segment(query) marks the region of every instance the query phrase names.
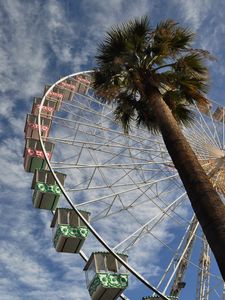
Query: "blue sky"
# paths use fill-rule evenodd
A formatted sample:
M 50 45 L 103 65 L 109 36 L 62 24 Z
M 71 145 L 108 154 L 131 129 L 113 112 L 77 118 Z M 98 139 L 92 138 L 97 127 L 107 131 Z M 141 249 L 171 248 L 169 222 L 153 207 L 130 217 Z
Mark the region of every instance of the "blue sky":
M 1 168 L 0 185 L 1 189 L 0 256 L 0 297 L 4 300 L 35 299 L 33 300 L 49 299 L 86 300 L 89 296 L 85 287 L 84 275 L 82 271 L 83 263 L 79 257 L 56 253 L 51 244 L 51 233 L 49 227 L 52 218 L 44 212 L 32 208 L 30 187 L 32 175 L 24 172 L 23 168 L 24 126 L 26 115 L 31 109 L 33 97 L 41 95 L 45 84 L 53 83 L 61 76 L 93 68 L 95 64 L 94 58 L 97 45 L 102 39 L 106 30 L 111 26 L 128 20 L 133 17 L 145 15 L 149 15 L 153 25 L 167 18 L 171 18 L 185 26 L 190 26 L 196 33 L 196 47 L 206 49 L 216 56 L 218 60 L 209 64 L 211 85 L 209 97 L 224 106 L 225 58 L 225 25 L 224 18 L 225 4 L 223 0 L 138 0 L 86 0 L 78 1 L 34 0 L 30 1 L 16 0 L 0 0 L 0 80 L 1 84 L 0 93 L 1 98 L 0 113 L 0 162 Z M 147 295 L 138 284 L 134 283 L 129 295 L 134 300 L 140 299 L 143 291 Z

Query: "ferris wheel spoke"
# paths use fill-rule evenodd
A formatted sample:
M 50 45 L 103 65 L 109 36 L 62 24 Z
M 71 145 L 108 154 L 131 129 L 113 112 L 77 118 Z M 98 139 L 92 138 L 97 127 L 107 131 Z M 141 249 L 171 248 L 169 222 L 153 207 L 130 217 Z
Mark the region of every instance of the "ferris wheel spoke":
M 80 149 L 79 153 L 77 156 L 78 158 L 75 164 L 77 164 L 81 155 L 83 149 L 87 149 L 94 150 L 94 151 L 102 153 L 110 156 L 110 157 L 105 163 L 112 161 L 114 158 L 119 157 L 121 161 L 122 157 L 123 158 L 127 159 L 126 158 L 130 159 L 130 155 L 124 154 L 124 149 L 120 150 L 120 152 L 115 152 L 107 150 L 100 148 L 95 148 L 86 146 L 88 145 L 83 144 L 79 145 L 74 144 L 70 144 L 77 148 L 79 147 Z M 135 160 L 144 162 L 149 163 L 149 160 L 142 157 L 136 157 L 138 154 L 135 155 Z M 55 164 L 59 163 L 60 165 L 60 162 L 52 162 L 53 164 L 56 163 Z M 62 161 L 64 162 L 67 160 L 65 159 Z M 62 143 L 64 143 L 64 140 L 62 140 Z M 166 164 L 166 162 L 165 160 L 164 164 Z M 70 159 L 71 157 L 67 158 Z M 167 163 L 169 162 L 170 164 L 170 161 L 167 162 Z M 51 139 L 54 140 L 54 139 L 55 138 Z
M 160 194 L 159 192 L 158 194 L 157 185 L 154 185 L 155 188 L 156 186 L 156 190 L 155 192 L 152 188 L 153 185 L 149 185 L 146 190 L 141 189 L 142 193 L 139 196 L 130 203 L 130 207 L 135 207 L 136 205 L 136 203 L 142 203 L 149 202 L 149 199 L 152 203 L 154 200 L 159 198 L 159 196 L 163 196 L 166 197 L 170 193 L 173 191 L 166 187 L 165 190 L 161 190 Z M 145 202 L 140 202 L 141 198 L 141 197 L 146 196 L 146 198 Z M 148 196 L 147 193 L 151 188 L 151 197 Z
M 185 193 L 184 192 L 181 196 L 176 199 L 170 204 L 165 208 L 161 209 L 161 211 L 155 216 L 149 220 L 143 225 L 134 232 L 128 236 L 113 248 L 115 250 L 119 248 L 123 244 L 132 238 L 133 238 L 137 239 L 143 231 L 144 230 L 149 226 L 149 224 L 158 219 L 161 220 L 161 218 L 165 216 L 166 213 L 173 209 L 173 206 L 177 207 L 181 202 L 182 198 L 187 194 Z M 159 221 L 157 223 L 157 220 L 155 224 L 157 224 Z M 123 252 L 125 251 L 123 248 Z M 151 228 L 152 229 L 147 229 L 149 230 L 153 229 Z
M 74 141 L 71 139 L 67 139 L 50 137 L 47 139 L 52 142 L 60 143 L 64 144 L 73 145 L 78 147 L 81 145 L 83 145 L 92 150 L 96 150 L 93 146 L 105 148 L 104 147 L 119 149 L 125 149 L 126 151 L 126 145 L 115 143 L 117 144 L 110 144 L 95 142 L 88 142 L 84 140 L 78 140 Z M 141 148 L 133 147 L 130 149 L 144 152 L 153 151 L 153 149 L 151 148 Z M 156 150 L 155 152 L 160 152 Z M 98 151 L 100 151 L 99 148 Z M 163 163 L 162 161 L 161 163 Z M 93 148 L 90 148 L 91 147 Z
M 93 217 L 92 220 L 93 224 L 96 220 L 98 220 L 109 217 L 113 216 L 120 213 L 125 210 L 126 211 L 131 211 L 135 209 L 140 206 L 144 206 L 143 205 L 148 203 L 149 202 L 149 198 L 146 199 L 141 201 L 140 196 L 139 196 L 132 202 L 128 204 L 126 204 L 122 203 L 122 206 L 119 208 L 111 212 L 107 212 L 107 214 L 104 213 L 108 210 L 108 203 L 106 204 L 107 206 L 107 208 L 106 208 L 99 213 L 99 215 Z M 163 195 L 165 196 L 170 192 L 164 192 Z M 153 196 L 155 197 L 151 199 L 157 199 L 157 196 Z
M 214 136 L 211 129 L 210 129 L 208 124 L 202 114 L 197 107 L 198 112 L 199 110 L 200 120 L 196 120 L 196 124 L 199 124 L 204 132 L 208 138 L 212 139 L 212 140 L 215 144 L 216 146 L 220 147 L 220 140 L 218 144 L 217 136 L 218 138 L 217 134 L 215 139 L 215 134 Z M 206 132 L 205 128 L 206 128 L 208 132 Z
M 102 178 L 103 178 L 104 183 L 108 185 L 109 187 L 109 191 L 110 189 L 113 193 L 114 191 L 114 187 L 113 189 L 112 185 L 109 185 L 108 181 L 105 175 L 104 174 L 104 173 L 100 168 L 98 169 L 100 173 Z M 92 151 L 91 153 L 89 149 L 89 152 L 91 156 L 95 163 L 97 163 L 97 161 L 98 161 L 96 156 L 94 152 L 92 155 Z M 118 194 L 113 200 L 110 205 L 109 208 L 108 212 L 109 210 L 110 212 L 111 207 L 112 207 L 114 202 L 116 199 L 117 196 L 121 202 L 120 195 Z
M 112 147 L 115 149 L 121 149 L 121 152 L 117 153 L 112 153 L 114 155 L 125 156 L 130 158 L 130 155 L 127 155 L 121 154 L 123 150 L 127 150 L 127 145 L 121 144 L 122 143 L 117 143 L 113 144 L 111 139 L 111 143 L 109 143 L 108 139 L 106 144 L 90 141 L 87 144 L 87 141 L 77 140 L 75 142 L 75 138 L 71 139 L 48 137 L 49 141 L 68 144 L 68 145 L 72 145 L 76 147 L 78 147 L 81 145 L 84 147 L 92 149 L 94 151 L 100 151 L 108 153 L 111 153 L 110 151 L 105 151 L 105 147 L 111 148 Z M 132 156 L 139 160 L 147 161 L 149 160 L 138 157 L 138 154 L 144 152 L 148 152 L 148 154 L 157 157 L 157 152 L 160 159 L 163 154 L 163 153 L 167 153 L 166 151 L 158 150 L 154 148 L 143 148 L 131 146 L 130 145 L 129 150 L 136 151 L 137 153 Z M 93 138 L 93 134 L 88 133 L 87 135 L 91 135 Z M 78 130 L 77 128 L 76 133 L 76 135 Z M 94 146 L 95 148 L 92 147 Z
M 208 296 L 214 292 L 218 298 L 219 299 L 221 300 L 221 295 L 219 295 L 219 293 L 217 291 L 218 288 L 222 288 L 224 285 L 224 284 L 223 280 L 219 279 L 218 278 L 219 282 L 218 283 L 214 285 L 207 291 L 205 295 Z M 222 300 L 224 300 L 223 298 Z
M 165 218 L 165 214 L 162 214 L 162 216 L 156 224 L 152 226 L 151 230 L 148 227 L 148 226 L 142 230 L 141 231 L 137 236 L 135 236 L 134 240 L 133 240 L 121 251 L 123 252 L 127 251 L 139 241 L 148 233 L 151 233 L 152 236 L 156 238 L 159 242 L 165 246 L 173 252 L 175 251 L 161 240 L 154 235 L 151 231 L 153 228 Z M 177 207 L 182 204 L 183 203 L 179 203 L 177 206 Z M 194 235 L 197 237 L 199 237 L 196 234 Z M 168 215 L 170 218 L 172 217 L 168 214 Z M 176 207 L 172 210 L 173 211 L 174 211 Z M 183 201 L 184 200 L 180 201 L 183 202 Z M 177 223 L 179 223 L 178 221 Z
M 84 168 L 93 169 L 91 168 L 100 169 L 108 169 L 106 168 L 116 169 L 127 170 L 132 169 L 136 168 L 137 171 L 140 167 L 144 172 L 150 171 L 155 171 L 159 169 L 149 168 L 144 168 L 141 166 L 146 166 L 146 163 L 133 163 L 133 165 L 134 167 L 132 168 L 132 164 L 106 164 L 108 165 L 102 164 L 98 164 L 94 165 L 90 164 L 89 165 L 81 164 L 70 164 L 63 162 L 55 162 L 53 161 L 52 163 L 55 168 L 57 165 L 57 169 L 63 169 L 80 168 L 80 169 Z M 148 163 L 148 165 L 153 165 L 156 163 Z M 165 163 L 160 163 L 163 164 Z
M 81 104 L 83 103 L 81 102 L 80 101 L 78 106 L 76 100 L 72 100 L 71 102 L 64 102 L 62 107 L 61 110 L 65 112 L 69 112 L 72 115 L 76 117 L 78 117 L 80 116 L 80 112 L 86 112 L 89 116 L 91 113 L 92 117 L 93 115 L 98 117 L 102 117 L 102 113 L 95 109 L 92 109 L 90 105 L 89 106 Z M 73 109 L 76 109 L 77 112 L 73 112 Z M 112 120 L 111 118 L 107 117 L 105 117 L 109 119 L 107 120 Z M 100 107 L 100 105 L 102 104 L 98 103 Z M 79 109 L 79 114 L 78 112 Z
M 45 140 L 55 144 L 55 149 L 49 167 L 54 172 L 61 172 L 67 175 L 64 190 L 58 181 L 64 196 L 75 211 L 86 210 L 91 214 L 91 222 L 95 225 L 89 229 L 104 246 L 104 241 L 96 232 L 110 240 L 116 251 L 129 252 L 132 261 L 133 256 L 148 240 L 156 244 L 157 251 L 165 253 L 164 261 L 159 266 L 159 283 L 156 293 L 163 282 L 164 293 L 171 287 L 176 274 L 183 266 L 194 267 L 197 271 L 202 270 L 195 261 L 195 257 L 187 257 L 188 248 L 187 239 L 189 232 L 187 228 L 190 227 L 190 206 L 182 183 L 165 146 L 161 135 L 152 135 L 147 129 L 137 128 L 135 124 L 131 124 L 131 131 L 129 135 L 125 134 L 114 118 L 114 107 L 97 100 L 93 89 L 85 90 L 86 94 L 74 93 L 68 89 L 54 114 L 51 115 L 52 124 L 51 136 L 44 136 Z M 225 197 L 224 169 L 221 158 L 224 154 L 224 114 L 222 122 L 217 121 L 214 114 L 205 115 L 197 106 L 192 110 L 196 115 L 195 122 L 183 131 L 187 139 L 216 190 Z M 199 244 L 204 240 L 196 230 L 192 233 L 192 237 Z M 121 230 L 117 235 L 112 234 L 121 221 Z M 58 83 L 57 87 L 59 91 L 65 84 Z M 209 294 L 217 290 L 213 284 Z M 90 245 L 85 244 L 84 249 L 90 250 Z M 87 259 L 82 249 L 81 258 Z M 106 245 L 106 249 L 111 253 L 110 248 Z M 210 276 L 216 278 L 215 274 L 210 273 Z M 163 263 L 167 266 L 165 273 Z M 122 294 L 121 299 L 127 299 Z M 114 252 L 113 255 L 119 260 Z M 169 279 L 165 286 L 165 281 Z
M 131 174 L 133 170 L 131 169 L 128 171 L 123 169 L 123 174 L 122 172 L 120 177 L 119 175 L 115 181 L 110 183 L 113 186 L 118 185 L 118 182 L 123 181 L 121 180 L 127 176 L 128 176 L 132 183 L 127 184 L 127 180 L 126 183 L 126 185 L 131 185 L 129 184 L 135 183 L 135 185 L 137 185 L 137 181 L 134 181 L 132 178 Z M 75 191 L 80 191 L 89 188 L 89 187 L 94 189 L 97 187 L 90 187 L 90 181 L 88 178 L 86 182 L 89 184 L 83 188 L 77 186 L 79 186 L 80 185 L 76 185 L 77 187 L 75 187 L 72 189 Z M 101 188 L 108 187 L 107 185 L 103 186 L 99 186 L 96 188 Z M 151 178 L 152 179 L 151 175 L 148 179 L 148 181 L 145 178 L 145 181 L 148 182 Z M 79 172 L 80 171 L 82 170 L 78 168 Z M 85 181 L 82 181 L 82 183 L 85 183 Z M 97 169 L 94 169 L 94 173 L 96 170 Z M 155 169 L 150 169 L 153 170 Z M 150 174 L 152 174 L 151 172 Z M 71 188 L 70 190 L 72 190 Z
M 70 129 L 74 130 L 74 125 L 78 126 L 78 124 L 80 128 L 85 128 L 83 129 L 79 129 L 79 132 L 88 136 L 93 136 L 93 131 L 90 131 L 90 129 L 99 131 L 98 135 L 95 135 L 96 138 L 102 138 L 104 141 L 104 139 L 108 141 L 110 139 L 106 139 L 104 135 L 104 132 L 107 131 L 117 135 L 119 137 L 124 138 L 124 134 L 121 130 L 121 132 L 117 132 L 116 130 L 111 129 L 111 130 L 106 127 L 102 127 L 101 124 L 95 124 L 94 122 L 90 122 L 90 117 L 89 119 L 85 119 L 86 122 L 82 121 L 79 120 L 80 119 L 80 115 L 76 117 L 78 117 L 78 120 L 71 119 L 68 120 L 64 118 L 55 116 L 53 122 L 59 126 L 63 126 Z
M 80 115 L 81 114 L 77 115 L 74 116 L 78 117 L 78 120 L 70 119 L 69 120 L 61 117 L 58 117 L 54 116 L 53 121 L 54 119 L 54 123 L 62 125 L 72 129 L 74 129 L 74 124 L 82 126 L 85 128 L 90 129 L 90 128 L 99 130 L 103 133 L 107 132 L 109 133 L 116 134 L 118 138 L 119 137 L 127 139 L 126 138 L 126 136 L 123 131 L 120 131 L 106 127 L 101 126 L 100 122 L 90 123 L 90 119 L 88 118 L 84 120 L 88 122 L 83 122 L 79 121 Z M 151 138 L 147 138 L 143 136 L 137 136 L 130 134 L 129 135 L 129 141 L 137 142 L 142 141 L 146 141 L 150 145 L 151 142 L 154 142 L 154 144 L 162 145 L 164 143 L 163 142 L 158 140 L 154 140 Z M 93 133 L 91 134 L 85 131 L 82 132 L 88 135 L 93 135 Z M 102 139 L 106 139 L 103 134 L 101 137 Z
M 212 113 L 210 111 L 210 117 L 211 121 L 210 123 L 212 124 L 215 137 L 215 138 L 217 141 L 219 147 L 222 148 L 221 140 L 220 140 L 218 132 L 218 128 L 215 123 L 216 121 L 213 117 Z
M 214 137 L 211 132 L 209 128 L 205 128 L 205 126 L 201 119 L 196 119 L 196 122 L 189 125 L 192 129 L 191 134 L 192 134 L 196 133 L 198 136 L 203 142 L 203 144 L 210 144 L 214 146 L 216 145 L 216 142 Z M 203 133 L 205 134 L 202 134 Z
M 173 175 L 168 177 L 162 178 L 158 180 L 153 181 L 143 184 L 142 184 L 130 189 L 124 190 L 114 193 L 104 196 L 91 200 L 84 202 L 81 203 L 76 205 L 78 207 L 87 205 L 91 203 L 97 202 L 114 196 L 123 194 L 134 191 L 146 186 L 155 184 L 164 181 L 169 179 L 167 178 L 174 178 L 178 176 L 177 174 Z
M 194 147 L 201 150 L 201 151 L 208 150 L 204 148 L 207 145 L 213 145 L 211 146 L 215 147 L 215 142 L 210 136 L 206 135 L 207 134 L 202 135 L 202 132 L 200 128 L 201 126 L 201 124 L 191 124 L 190 126 L 191 130 L 187 131 L 187 129 L 186 129 L 183 131 L 187 133 L 187 137 Z M 196 144 L 196 138 L 198 139 L 199 143 Z
M 196 135 L 194 136 L 195 137 L 191 136 L 191 139 L 189 139 L 189 144 L 193 147 L 197 154 L 200 158 L 205 158 L 210 156 L 210 152 L 208 151 L 211 149 L 202 149 L 203 146 L 204 148 L 207 144 L 206 145 L 203 141 L 202 143 L 200 137 L 198 140 L 199 142 L 197 146 L 195 142 L 193 139 L 194 137 L 196 139 L 197 138 Z
M 119 193 L 115 198 L 114 196 L 114 198 L 107 210 L 106 209 L 105 215 L 108 215 L 115 201 L 117 196 L 119 198 L 119 200 L 124 207 L 123 203 L 122 198 L 121 200 Z M 113 192 L 115 187 L 114 184 L 109 185 L 111 186 L 108 185 L 106 177 L 105 177 L 103 172 L 102 172 L 100 168 L 99 171 L 100 172 L 103 179 L 105 183 L 107 183 L 108 186 L 111 191 Z M 93 158 L 93 156 L 91 152 L 90 154 L 94 160 L 96 164 L 97 161 L 97 158 Z M 124 165 L 123 167 L 122 165 L 123 171 L 127 172 L 126 171 L 124 169 Z M 125 176 L 127 176 L 127 173 L 126 174 Z
M 160 195 L 166 197 L 166 195 L 170 194 L 174 192 L 175 192 L 175 189 L 171 189 L 165 188 L 165 191 L 162 190 L 160 193 L 155 193 L 154 197 L 152 196 L 151 195 L 151 199 L 148 197 L 144 200 L 141 199 L 143 195 L 141 194 L 128 204 L 125 204 L 120 200 L 122 204 L 122 206 L 110 213 L 108 212 L 106 216 L 103 211 L 107 211 L 107 208 L 100 213 L 102 219 L 103 218 L 107 217 L 120 213 L 124 210 L 129 211 L 127 210 L 132 210 L 136 208 L 145 204 L 151 200 L 152 202 L 155 198 L 156 200 L 159 196 Z M 93 223 L 94 221 L 99 218 L 96 216 L 92 219 Z M 146 191 L 144 193 L 145 195 L 149 188 L 149 186 Z M 176 192 L 177 192 L 177 188 L 176 188 Z
M 208 116 L 210 120 L 211 121 L 209 121 L 213 128 L 211 131 L 213 132 L 214 139 L 217 141 L 219 147 L 220 146 L 221 148 L 221 141 L 219 137 L 217 125 L 216 127 L 215 122 L 216 122 L 218 121 L 214 118 L 212 113 L 210 109 L 209 113 L 209 116 Z M 204 119 L 202 115 L 201 113 L 202 119 Z
M 146 230 L 145 234 L 142 234 L 139 238 L 135 239 L 135 241 L 130 244 L 128 248 L 127 246 L 124 250 L 125 252 L 126 250 L 126 252 L 136 244 L 142 240 L 140 239 L 146 238 L 146 234 L 149 234 L 150 235 L 160 243 L 163 247 L 167 248 L 170 252 L 174 254 L 176 251 L 177 253 L 177 249 L 173 248 L 165 242 L 160 238 L 153 232 L 148 230 Z M 164 215 L 161 220 L 162 222 L 164 219 L 165 215 Z

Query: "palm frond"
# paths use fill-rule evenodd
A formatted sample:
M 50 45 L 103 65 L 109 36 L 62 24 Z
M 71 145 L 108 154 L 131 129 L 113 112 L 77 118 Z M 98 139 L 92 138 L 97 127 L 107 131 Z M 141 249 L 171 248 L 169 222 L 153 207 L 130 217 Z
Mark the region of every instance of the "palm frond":
M 202 55 L 199 53 L 193 53 L 186 55 L 179 58 L 172 66 L 175 71 L 184 73 L 185 72 L 186 74 L 189 73 L 191 77 L 192 76 L 200 76 L 206 78 L 207 78 L 208 74 L 208 70 L 204 63 L 204 59 Z
M 156 134 L 160 132 L 160 131 L 156 118 L 155 114 L 150 105 L 148 105 L 146 99 L 143 97 L 136 105 L 137 116 L 136 117 L 136 123 L 138 127 L 142 126 L 147 128 L 151 133 Z
M 152 47 L 152 50 L 155 55 L 161 56 L 176 55 L 180 54 L 180 52 L 188 48 L 193 40 L 194 36 L 194 34 L 188 28 L 184 28 L 178 25 L 178 23 L 177 23 L 172 20 L 167 20 L 159 23 L 156 28 L 154 32 Z
M 110 71 L 110 68 L 109 70 L 105 70 L 104 72 L 97 70 L 96 69 L 93 75 L 93 79 L 92 86 L 93 86 L 96 98 L 100 100 L 105 103 L 109 103 L 113 101 L 120 91 L 120 86 L 117 85 L 112 82 L 113 75 Z
M 195 116 L 193 112 L 188 108 L 188 106 L 178 103 L 175 110 L 173 111 L 173 115 L 177 122 L 180 124 L 184 125 L 185 127 L 190 125 L 190 124 L 194 122 L 194 118 Z
M 149 22 L 147 17 L 143 17 L 139 19 L 135 19 L 120 26 L 116 26 L 111 29 L 106 35 L 105 40 L 99 45 L 98 49 L 98 53 L 99 53 L 96 57 L 97 62 L 100 66 L 103 64 L 113 63 L 112 62 L 121 64 L 125 62 L 123 56 L 127 56 L 127 54 L 131 55 L 141 51 L 145 50 L 146 45 L 148 38 L 149 26 Z
M 191 44 L 192 43 L 195 36 L 195 34 L 188 28 L 184 28 L 176 24 L 176 26 L 174 28 L 173 36 L 170 42 L 170 46 L 172 51 L 176 53 L 176 51 L 181 51 L 187 49 Z
M 127 44 L 128 48 L 130 51 L 134 51 L 135 53 L 139 53 L 143 51 L 145 51 L 149 37 L 150 26 L 148 18 L 145 16 L 139 19 L 135 18 L 134 20 L 129 22 L 125 25 L 124 24 L 124 29 L 126 33 Z
M 136 101 L 133 95 L 129 94 L 125 93 L 127 92 L 122 92 L 115 99 L 117 106 L 114 112 L 115 118 L 116 121 L 120 122 L 123 128 L 125 133 L 127 133 L 130 131 L 130 127 L 131 121 L 133 121 L 135 117 L 135 105 Z
M 181 92 L 178 90 L 174 91 L 170 90 L 165 93 L 164 92 L 163 99 L 166 103 L 170 109 L 173 115 L 177 121 L 179 123 L 185 125 L 185 126 L 190 124 L 194 119 L 194 115 L 192 111 L 188 108 L 189 101 L 184 97 L 183 97 Z
M 196 102 L 201 105 L 205 105 L 209 102 L 205 95 L 208 90 L 208 72 L 204 61 L 210 57 L 207 51 L 199 49 L 193 49 L 191 45 L 194 35 L 189 28 L 184 28 L 172 20 L 167 20 L 158 24 L 155 29 L 151 28 L 147 17 L 142 17 L 130 21 L 119 26 L 114 26 L 111 30 L 107 32 L 105 39 L 99 46 L 96 58 L 97 62 L 97 67 L 94 73 L 94 79 L 92 84 L 95 90 L 95 94 L 101 101 L 109 103 L 112 102 L 116 104 L 115 116 L 116 120 L 121 122 L 126 133 L 130 128 L 130 124 L 135 121 L 138 126 L 144 126 L 154 133 L 159 131 L 158 121 L 147 97 L 151 98 L 151 92 L 156 89 L 169 107 L 178 123 L 187 124 L 192 121 L 192 114 L 187 106 Z M 140 94 L 140 99 L 137 99 L 136 94 Z
M 203 49 L 193 48 L 189 48 L 186 50 L 190 53 L 197 53 L 201 55 L 204 59 L 212 61 L 217 61 L 217 58 L 208 51 Z
M 112 28 L 112 30 L 111 31 L 107 33 L 105 40 L 100 44 L 99 45 L 97 51 L 99 53 L 96 57 L 97 62 L 100 66 L 105 64 L 112 63 L 116 58 L 121 56 L 121 54 L 125 51 L 126 47 L 126 38 L 124 32 L 119 28 Z
M 183 75 L 184 76 L 180 76 L 179 81 L 177 81 L 177 84 L 184 95 L 187 94 L 192 95 L 206 93 L 208 90 L 208 85 L 205 80 L 203 77 L 203 79 L 194 77 L 190 77 Z
M 160 132 L 159 127 L 156 121 L 156 117 L 150 105 L 147 105 L 147 100 L 144 96 L 137 100 L 136 95 L 134 94 L 130 94 L 126 92 L 122 92 L 116 97 L 115 101 L 117 106 L 114 112 L 116 121 L 120 122 L 123 128 L 125 133 L 129 132 L 131 128 L 131 124 L 135 124 L 139 127 L 144 126 L 142 127 L 146 127 L 149 131 L 155 134 Z

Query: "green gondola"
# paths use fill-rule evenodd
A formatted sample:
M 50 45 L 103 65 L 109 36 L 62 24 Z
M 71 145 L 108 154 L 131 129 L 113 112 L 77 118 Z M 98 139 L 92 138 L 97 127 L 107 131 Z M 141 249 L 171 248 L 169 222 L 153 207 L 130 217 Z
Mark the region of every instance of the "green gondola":
M 35 208 L 45 209 L 50 210 L 55 210 L 58 204 L 59 196 L 60 198 L 61 191 L 58 185 L 48 185 L 42 182 L 37 182 L 35 186 L 34 192 L 33 195 L 33 204 Z
M 55 179 L 51 172 L 47 170 L 35 170 L 31 188 L 34 190 L 33 195 L 33 204 L 35 208 L 45 209 L 50 210 L 55 210 L 58 204 L 59 199 L 61 192 L 60 188 L 57 184 Z M 62 185 L 64 185 L 65 177 L 66 179 L 66 174 L 55 172 L 56 175 Z
M 92 299 L 93 300 L 113 300 L 117 299 L 128 286 L 128 275 L 127 271 L 114 257 L 111 253 L 105 252 L 94 252 L 89 259 L 84 269 L 86 277 L 86 281 L 89 293 Z M 127 263 L 128 256 L 124 254 L 117 254 Z
M 81 249 L 88 234 L 88 229 L 86 225 L 82 221 L 73 209 L 65 208 L 57 208 L 51 224 L 51 226 L 53 229 L 53 240 L 54 246 L 57 252 L 75 253 L 79 253 Z M 85 211 L 80 211 L 81 213 L 88 222 L 90 222 L 90 213 Z

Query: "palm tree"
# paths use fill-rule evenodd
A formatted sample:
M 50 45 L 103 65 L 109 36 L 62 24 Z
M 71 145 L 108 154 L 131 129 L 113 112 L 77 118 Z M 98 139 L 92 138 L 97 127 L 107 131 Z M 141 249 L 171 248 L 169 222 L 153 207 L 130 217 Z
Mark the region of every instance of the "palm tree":
M 158 24 L 155 28 L 150 28 L 148 17 L 142 17 L 111 29 L 107 34 L 104 41 L 99 46 L 97 56 L 97 67 L 94 73 L 93 85 L 97 97 L 104 102 L 117 104 L 114 112 L 116 120 L 120 121 L 126 133 L 129 133 L 131 123 L 136 122 L 138 126 L 144 126 L 154 133 L 161 132 L 164 141 L 167 149 L 183 183 L 194 211 L 217 261 L 220 271 L 225 281 L 225 207 L 183 134 L 179 125 L 188 125 L 193 119 L 190 107 L 194 102 L 198 105 L 205 105 L 209 102 L 204 95 L 207 91 L 208 71 L 204 61 L 210 57 L 207 51 L 191 48 L 194 35 L 188 28 L 184 28 L 170 19 Z

